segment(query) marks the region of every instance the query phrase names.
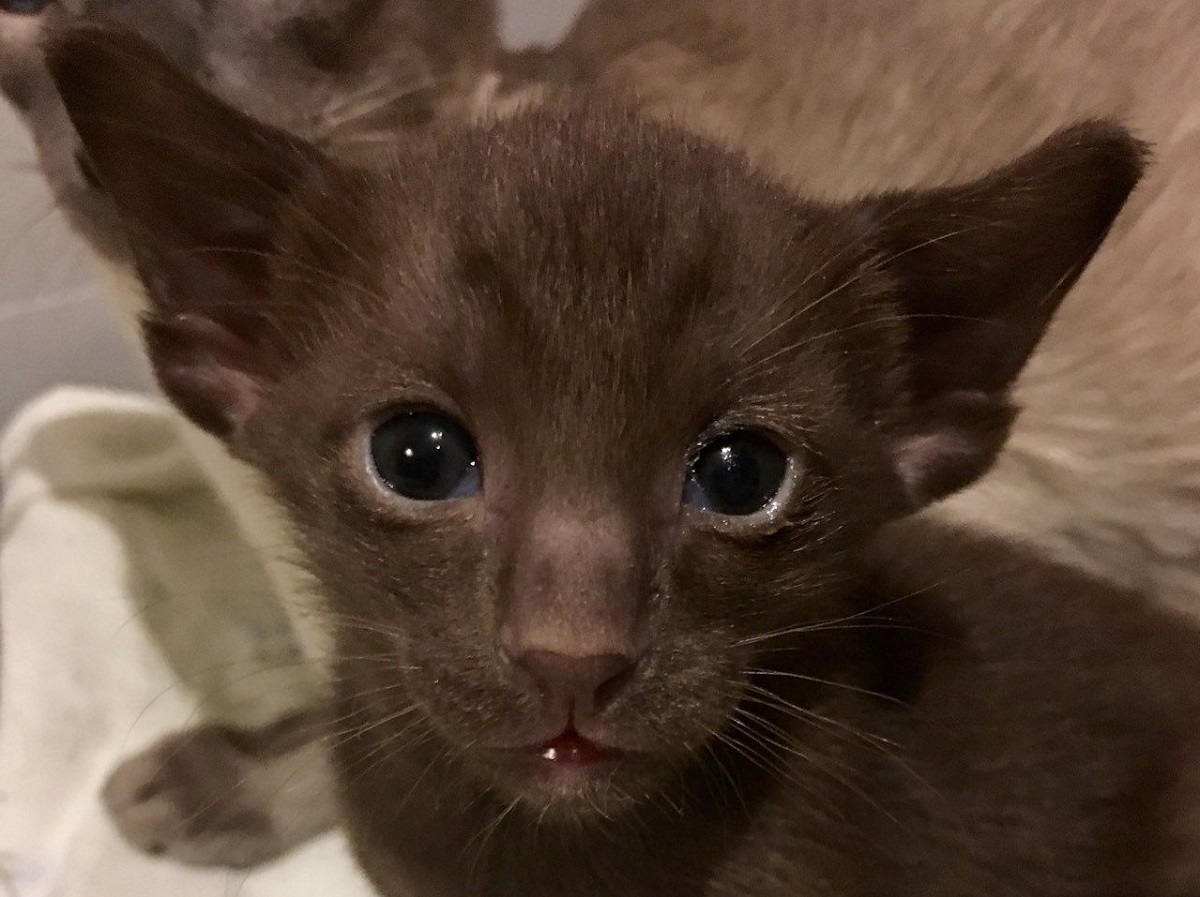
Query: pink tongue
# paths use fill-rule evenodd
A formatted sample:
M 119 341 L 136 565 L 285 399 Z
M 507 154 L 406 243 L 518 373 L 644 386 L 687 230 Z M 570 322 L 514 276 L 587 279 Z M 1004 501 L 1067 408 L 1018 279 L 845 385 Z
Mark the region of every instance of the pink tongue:
M 604 748 L 585 739 L 572 729 L 568 729 L 559 736 L 538 749 L 538 756 L 543 760 L 564 764 L 590 765 L 617 759 L 618 755 L 615 751 Z

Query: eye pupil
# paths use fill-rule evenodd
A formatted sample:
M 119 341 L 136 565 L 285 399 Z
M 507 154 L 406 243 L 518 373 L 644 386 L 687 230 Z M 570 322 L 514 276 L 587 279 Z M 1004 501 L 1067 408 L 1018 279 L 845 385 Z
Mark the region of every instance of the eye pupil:
M 378 476 L 389 489 L 404 497 L 420 501 L 441 501 L 468 497 L 477 493 L 481 485 L 477 453 L 471 438 L 462 427 L 438 412 L 410 412 L 396 415 L 379 426 L 371 436 L 371 458 Z
M 763 509 L 777 496 L 784 482 L 787 471 L 787 458 L 777 446 L 765 437 L 750 431 L 739 431 L 721 437 L 705 446 L 693 461 L 685 488 L 684 501 L 701 509 L 728 516 L 747 516 Z

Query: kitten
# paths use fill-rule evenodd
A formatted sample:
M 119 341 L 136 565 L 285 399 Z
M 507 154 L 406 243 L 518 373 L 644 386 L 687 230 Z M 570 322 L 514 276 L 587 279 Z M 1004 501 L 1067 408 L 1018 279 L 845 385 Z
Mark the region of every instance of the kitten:
M 1139 598 L 1004 540 L 923 519 L 915 512 L 983 476 L 1001 451 L 1015 414 L 1010 389 L 1058 305 L 1099 246 L 1141 174 L 1144 148 L 1117 126 L 1094 120 L 1064 130 L 994 172 L 953 187 L 875 194 L 850 202 L 808 201 L 714 143 L 598 99 L 555 103 L 494 123 L 396 141 L 390 165 L 357 170 L 225 106 L 132 36 L 81 28 L 55 37 L 48 60 L 72 120 L 121 215 L 151 302 L 143 333 L 161 387 L 182 411 L 264 475 L 286 509 L 326 602 L 336 661 L 330 741 L 346 831 L 380 894 L 466 895 L 1061 895 L 1186 897 L 1200 892 L 1198 633 Z
M 1026 410 L 998 467 L 982 484 L 937 507 L 943 515 L 1034 537 L 1040 546 L 1178 604 L 1194 606 L 1196 461 L 1188 373 L 1194 366 L 1186 322 L 1195 302 L 1194 219 L 1188 207 L 1197 158 L 1182 108 L 1197 66 L 1188 37 L 1197 27 L 1189 5 L 1005 0 L 1001 3 L 786 0 L 654 2 L 595 0 L 561 49 L 524 65 L 541 82 L 593 84 L 638 96 L 645 110 L 672 117 L 748 150 L 758 162 L 813 191 L 846 196 L 883 183 L 912 183 L 966 174 L 1018 151 L 1071 115 L 1119 111 L 1161 146 L 1156 177 L 1123 218 L 1123 238 L 1087 273 L 1017 389 Z M 321 136 L 304 118 L 314 109 L 328 112 L 322 93 L 305 93 L 320 73 L 307 62 L 281 65 L 280 19 L 254 23 L 252 4 L 226 5 L 208 19 L 189 7 L 130 3 L 91 5 L 90 15 L 115 7 L 187 67 L 198 52 L 220 56 L 221 34 L 245 35 L 214 74 L 190 70 L 241 108 L 306 136 Z M 256 486 L 197 433 L 188 433 L 250 535 L 272 560 L 288 537 Z M 57 109 L 33 43 L 41 17 L 3 17 L 5 83 Z M 155 755 L 136 761 L 112 784 L 112 801 L 130 808 L 139 839 L 161 833 L 162 814 L 178 816 L 176 805 L 127 804 L 131 784 L 160 765 Z M 401 58 L 390 62 L 386 77 L 409 87 L 390 123 L 424 119 L 424 66 Z M 76 179 L 75 140 L 59 111 L 31 121 L 61 125 L 42 150 L 47 172 Z M 304 578 L 277 559 L 272 568 L 281 597 L 292 607 L 311 590 Z M 329 653 L 319 617 L 296 616 L 299 631 L 314 657 Z M 101 247 L 118 233 L 106 200 L 88 189 L 102 216 L 94 242 Z M 357 69 L 376 71 L 374 48 L 338 77 L 353 79 Z M 174 796 L 204 784 L 186 779 L 161 783 Z M 480 68 L 467 65 L 453 84 L 474 82 Z M 140 309 L 140 292 L 123 286 L 121 295 L 135 300 L 131 313 Z M 454 34 L 456 29 L 413 28 L 411 34 Z M 492 53 L 487 29 L 481 30 L 482 57 Z M 234 746 L 226 744 L 226 763 L 242 762 Z M 459 92 L 435 92 L 453 107 Z M 314 801 L 326 793 L 316 778 Z M 366 143 L 386 153 L 386 141 Z M 350 146 L 326 145 L 344 155 Z

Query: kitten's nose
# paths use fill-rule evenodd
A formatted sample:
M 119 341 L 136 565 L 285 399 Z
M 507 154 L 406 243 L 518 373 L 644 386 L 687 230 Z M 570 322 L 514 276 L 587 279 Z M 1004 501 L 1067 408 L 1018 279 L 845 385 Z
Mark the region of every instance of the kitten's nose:
M 633 670 L 634 662 L 626 656 L 615 654 L 601 654 L 582 657 L 532 649 L 514 657 L 514 663 L 530 676 L 546 702 L 556 707 L 566 707 L 578 716 L 589 716 L 602 710 L 616 695 L 628 680 Z

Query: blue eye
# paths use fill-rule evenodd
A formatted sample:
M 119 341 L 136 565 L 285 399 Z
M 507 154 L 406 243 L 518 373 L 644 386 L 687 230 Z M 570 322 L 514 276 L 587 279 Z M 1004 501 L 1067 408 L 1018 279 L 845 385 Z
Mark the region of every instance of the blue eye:
M 788 458 L 771 440 L 753 431 L 743 430 L 723 435 L 705 445 L 696 455 L 690 466 L 684 488 L 684 502 L 700 509 L 725 516 L 748 516 L 765 508 L 778 496 L 784 484 L 788 467 Z
M 399 495 L 418 501 L 443 501 L 466 498 L 477 494 L 481 488 L 481 477 L 477 451 L 471 438 L 462 426 L 445 415 L 432 410 L 397 414 L 385 421 L 372 433 L 370 449 L 372 461 L 379 478 L 388 488 Z

